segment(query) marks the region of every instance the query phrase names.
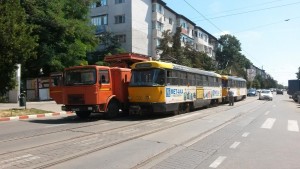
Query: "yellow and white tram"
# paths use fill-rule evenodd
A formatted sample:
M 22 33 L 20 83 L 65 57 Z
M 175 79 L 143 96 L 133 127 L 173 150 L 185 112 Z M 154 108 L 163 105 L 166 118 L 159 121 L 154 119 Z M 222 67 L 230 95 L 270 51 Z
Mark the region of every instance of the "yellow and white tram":
M 132 67 L 132 75 L 128 90 L 130 107 L 130 113 L 133 114 L 156 113 L 171 113 L 178 114 L 188 112 L 193 109 L 205 106 L 207 106 L 212 103 L 220 103 L 222 100 L 222 76 L 216 73 L 171 63 L 156 61 L 146 61 L 133 64 Z
M 233 76 L 222 75 L 222 101 L 224 102 L 228 102 L 228 89 L 229 87 L 232 92 L 233 90 L 234 96 L 234 100 L 237 101 L 245 99 L 247 95 L 247 91 L 246 80 L 242 78 Z

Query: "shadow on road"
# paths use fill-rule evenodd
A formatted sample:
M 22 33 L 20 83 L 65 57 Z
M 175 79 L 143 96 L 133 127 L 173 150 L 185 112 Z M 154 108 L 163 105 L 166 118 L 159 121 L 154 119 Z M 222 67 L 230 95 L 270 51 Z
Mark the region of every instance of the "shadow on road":
M 37 119 L 27 120 L 30 122 L 34 123 L 53 124 L 58 124 L 85 123 L 90 123 L 104 120 L 107 121 L 136 121 L 153 120 L 165 118 L 173 116 L 171 115 L 163 115 L 159 114 L 153 115 L 133 115 L 121 116 L 114 118 L 110 119 L 106 119 L 103 114 L 99 114 L 95 113 L 96 114 L 92 114 L 90 117 L 83 119 L 76 116 L 76 115 L 58 118 L 52 119 L 46 118 L 48 119 Z

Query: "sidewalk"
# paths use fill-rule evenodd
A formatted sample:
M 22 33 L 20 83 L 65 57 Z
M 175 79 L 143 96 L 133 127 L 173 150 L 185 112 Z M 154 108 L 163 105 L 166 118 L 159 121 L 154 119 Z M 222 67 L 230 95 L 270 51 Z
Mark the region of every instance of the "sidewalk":
M 7 117 L 1 118 L 0 116 L 0 122 L 3 121 L 19 120 L 30 119 L 47 117 L 65 115 L 73 115 L 73 113 L 69 112 L 65 112 L 61 110 L 61 106 L 63 105 L 58 104 L 57 105 L 55 101 L 42 101 L 38 102 L 26 102 L 26 108 L 28 109 L 33 108 L 48 111 L 54 112 L 52 113 L 43 114 L 33 115 L 28 115 L 11 117 Z M 18 103 L 0 103 L 0 110 L 17 109 L 21 109 L 25 107 L 20 107 Z

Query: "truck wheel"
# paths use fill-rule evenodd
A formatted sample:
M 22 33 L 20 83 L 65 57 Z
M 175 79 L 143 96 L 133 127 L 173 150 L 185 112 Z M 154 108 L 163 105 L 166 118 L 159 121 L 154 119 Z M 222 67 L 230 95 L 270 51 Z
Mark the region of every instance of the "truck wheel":
M 111 101 L 108 106 L 108 109 L 106 113 L 105 112 L 105 117 L 110 119 L 116 117 L 119 113 L 119 106 L 117 102 L 118 101 Z
M 91 113 L 90 111 L 76 111 L 76 114 L 78 117 L 83 119 L 89 117 Z

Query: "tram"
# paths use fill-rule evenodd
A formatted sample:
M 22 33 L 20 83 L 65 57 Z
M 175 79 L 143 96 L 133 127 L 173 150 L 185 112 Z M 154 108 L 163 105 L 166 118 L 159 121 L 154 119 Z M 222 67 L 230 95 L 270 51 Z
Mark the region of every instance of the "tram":
M 172 63 L 156 61 L 146 61 L 142 62 L 136 63 L 131 66 L 132 70 L 131 80 L 128 89 L 128 97 L 130 105 L 129 112 L 132 114 L 157 113 L 169 113 L 178 114 L 188 112 L 194 109 L 210 105 L 212 103 L 222 103 L 222 76 L 216 73 L 180 65 Z
M 247 91 L 246 80 L 242 78 L 234 76 L 223 75 L 221 76 L 222 80 L 222 101 L 223 103 L 227 103 L 229 101 L 227 95 L 228 97 L 228 89 L 229 87 L 232 92 L 233 90 L 234 95 L 234 99 L 235 101 L 239 101 L 245 99 L 247 95 Z

